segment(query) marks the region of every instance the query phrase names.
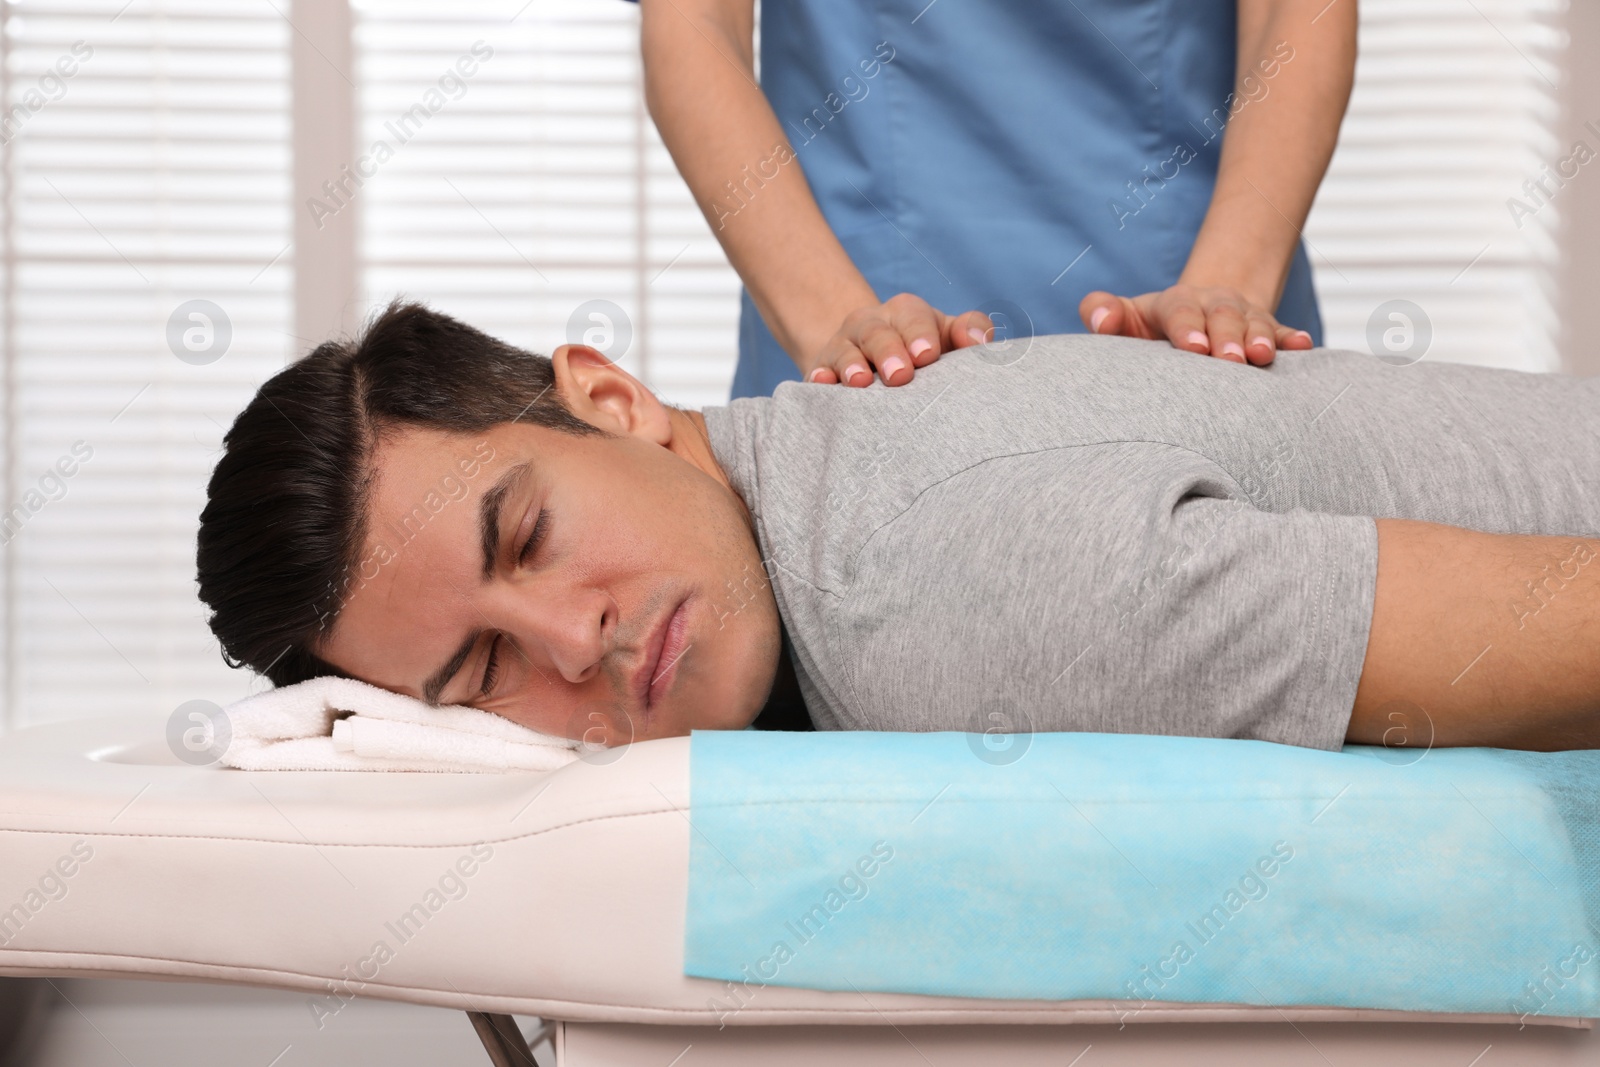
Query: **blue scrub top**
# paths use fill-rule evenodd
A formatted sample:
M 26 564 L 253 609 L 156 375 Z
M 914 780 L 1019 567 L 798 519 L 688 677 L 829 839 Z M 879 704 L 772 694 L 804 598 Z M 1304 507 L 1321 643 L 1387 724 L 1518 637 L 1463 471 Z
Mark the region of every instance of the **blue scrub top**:
M 1085 331 L 1076 309 L 1082 296 L 1098 288 L 1129 296 L 1165 288 L 1178 280 L 1211 199 L 1235 75 L 1237 0 L 763 0 L 760 80 L 828 223 L 880 299 L 910 291 L 950 314 L 981 307 L 1009 334 Z M 745 292 L 733 396 L 765 395 L 800 372 L 769 331 Z M 1321 322 L 1304 245 L 1297 247 L 1277 315 L 1321 344 Z M 783 163 L 765 158 L 737 177 L 712 210 L 728 226 Z M 1272 91 L 1272 79 L 1258 72 L 1252 107 Z

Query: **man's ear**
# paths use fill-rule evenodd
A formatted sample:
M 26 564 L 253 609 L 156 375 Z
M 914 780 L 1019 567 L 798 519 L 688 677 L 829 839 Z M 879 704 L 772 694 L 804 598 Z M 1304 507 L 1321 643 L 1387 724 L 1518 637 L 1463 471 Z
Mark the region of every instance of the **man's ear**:
M 596 349 L 582 344 L 566 344 L 557 348 L 551 356 L 557 390 L 571 414 L 609 433 L 635 436 L 664 446 L 671 440 L 671 425 L 666 408 L 649 389 Z

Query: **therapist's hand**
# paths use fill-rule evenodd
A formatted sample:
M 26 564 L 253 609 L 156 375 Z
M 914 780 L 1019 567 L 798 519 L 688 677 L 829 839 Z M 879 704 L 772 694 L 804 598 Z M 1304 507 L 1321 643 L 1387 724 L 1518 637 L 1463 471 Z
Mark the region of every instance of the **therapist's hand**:
M 1129 298 L 1102 291 L 1091 292 L 1080 301 L 1080 317 L 1093 333 L 1167 340 L 1178 349 L 1261 366 L 1272 363 L 1277 351 L 1313 348 L 1309 333 L 1280 325 L 1274 316 L 1235 288 L 1177 284 L 1165 290 Z
M 993 327 L 989 316 L 975 310 L 951 317 L 912 293 L 901 293 L 882 303 L 858 308 L 847 315 L 840 327 L 802 371 L 803 381 L 864 387 L 874 381 L 874 369 L 887 385 L 896 386 L 912 381 L 915 369 L 937 360 L 941 354 L 988 341 Z

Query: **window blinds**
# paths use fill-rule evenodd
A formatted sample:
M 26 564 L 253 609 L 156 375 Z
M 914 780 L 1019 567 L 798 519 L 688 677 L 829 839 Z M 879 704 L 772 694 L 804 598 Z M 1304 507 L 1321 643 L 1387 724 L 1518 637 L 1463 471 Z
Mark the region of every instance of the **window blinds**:
M 1558 369 L 1554 300 L 1559 194 L 1529 215 L 1511 211 L 1510 199 L 1534 205 L 1523 184 L 1542 177 L 1544 165 L 1557 166 L 1569 147 L 1557 144 L 1563 55 L 1562 0 L 1363 0 L 1355 87 L 1340 142 L 1305 229 L 1329 345 L 1369 350 L 1369 326 L 1409 328 L 1380 310 L 1392 300 L 1407 300 L 1422 312 L 1410 329 L 1432 328 L 1425 358 L 1544 371 Z
M 97 714 L 167 711 L 192 698 L 222 701 L 243 694 L 245 681 L 222 664 L 194 592 L 194 530 L 223 426 L 293 349 L 288 298 L 294 256 L 289 244 L 289 27 L 270 5 L 242 5 L 222 0 L 78 0 L 62 4 L 25 0 L 4 4 L 4 138 L 4 488 L 5 710 L 8 725 Z
M 540 0 L 523 8 L 487 0 L 441 5 L 424 1 L 356 0 L 355 29 L 362 153 L 386 143 L 395 153 L 361 189 L 362 286 L 369 305 L 400 294 L 417 297 L 531 350 L 547 353 L 561 343 L 586 338 L 672 402 L 697 405 L 724 401 L 732 372 L 737 315 L 737 281 L 662 145 L 643 103 L 636 4 L 587 0 Z M 420 102 L 433 108 L 425 120 L 414 108 Z
M 10 124 L 0 125 L 2 507 L 21 516 L 0 534 L 4 723 L 130 712 L 166 714 L 192 698 L 224 703 L 246 692 L 253 680 L 222 665 L 193 588 L 193 530 L 222 432 L 259 382 L 321 338 L 293 337 L 293 197 L 289 4 L 215 0 L 2 0 L 0 90 Z M 614 0 L 465 0 L 450 4 L 356 0 L 353 84 L 359 119 L 353 166 L 381 139 L 394 150 L 354 192 L 364 301 L 414 295 L 537 351 L 586 335 L 677 404 L 720 402 L 732 375 L 737 284 L 642 108 L 635 6 Z M 1505 204 L 1564 154 L 1554 139 L 1561 47 L 1557 0 L 1366 0 L 1356 95 L 1334 164 L 1306 230 L 1332 343 L 1364 348 L 1373 310 L 1395 296 L 1423 307 L 1435 332 L 1431 355 L 1539 369 L 1553 367 L 1552 274 L 1559 195 L 1516 228 Z

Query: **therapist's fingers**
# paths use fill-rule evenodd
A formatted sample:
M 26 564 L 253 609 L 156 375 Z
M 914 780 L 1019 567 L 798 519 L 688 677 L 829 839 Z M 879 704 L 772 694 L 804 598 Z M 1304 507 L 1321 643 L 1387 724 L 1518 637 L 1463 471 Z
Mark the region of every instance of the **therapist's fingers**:
M 1160 303 L 1160 320 L 1155 324 L 1159 330 L 1159 336 L 1164 336 L 1175 348 L 1200 354 L 1218 354 L 1216 339 L 1209 329 L 1207 312 L 1199 303 L 1185 297 L 1164 295 Z
M 1310 334 L 1306 331 L 1277 324 L 1276 329 L 1277 348 L 1284 350 L 1305 350 L 1314 347 L 1314 343 Z
M 993 323 L 988 315 L 980 311 L 973 310 L 954 316 L 946 316 L 943 331 L 946 351 L 950 351 L 975 345 L 987 343 L 993 339 Z
M 903 384 L 911 379 L 913 362 L 908 347 L 899 330 L 886 317 L 876 316 L 868 320 L 856 331 L 853 338 L 858 348 L 885 383 L 891 385 Z M 870 374 L 863 380 L 857 380 L 856 376 L 845 374 L 844 381 L 851 385 L 866 385 L 872 383 Z
M 1087 295 L 1080 303 L 1080 316 L 1091 332 L 1103 335 L 1115 335 L 1145 339 L 1161 339 L 1167 336 L 1162 324 L 1170 308 L 1177 308 L 1180 302 L 1166 293 L 1148 293 L 1131 299 L 1103 291 L 1095 291 Z M 1194 322 L 1203 324 L 1203 315 L 1196 304 L 1191 310 Z
M 1218 303 L 1207 309 L 1206 324 L 1210 351 L 1213 356 L 1238 363 L 1247 362 L 1244 346 L 1247 321 L 1244 313 L 1239 307 L 1231 303 Z
M 877 377 L 892 387 L 910 382 L 916 367 L 926 366 L 945 352 L 985 342 L 992 335 L 993 325 L 988 316 L 976 310 L 950 317 L 913 294 L 902 293 L 879 305 L 860 308 L 850 313 L 803 377 L 806 382 L 866 387 Z
M 870 384 L 874 377 L 872 362 L 854 340 L 863 325 L 864 319 L 856 319 L 847 328 L 843 328 L 828 341 L 813 367 L 805 376 L 805 381 L 829 384 L 837 383 L 861 387 Z
M 879 373 L 895 385 L 908 380 L 911 368 L 910 354 L 891 322 L 883 304 L 857 309 L 846 316 L 840 328 L 828 342 L 807 377 L 808 381 L 827 382 L 827 378 L 820 374 L 824 368 L 831 370 L 837 382 L 854 387 L 867 387 Z
M 1108 291 L 1095 291 L 1086 295 L 1080 302 L 1080 317 L 1091 333 L 1111 335 L 1123 334 L 1130 320 L 1131 307 L 1125 307 L 1126 301 Z
M 1246 311 L 1246 324 L 1244 347 L 1247 361 L 1252 365 L 1263 366 L 1271 364 L 1275 358 L 1277 350 L 1278 325 L 1272 316 L 1254 307 Z
M 936 360 L 942 353 L 942 333 L 938 312 L 924 300 L 912 294 L 902 293 L 893 297 L 884 305 L 890 316 L 890 321 L 901 337 L 914 367 L 921 367 Z M 903 384 L 897 378 L 892 384 Z M 904 380 L 911 380 L 908 374 Z

